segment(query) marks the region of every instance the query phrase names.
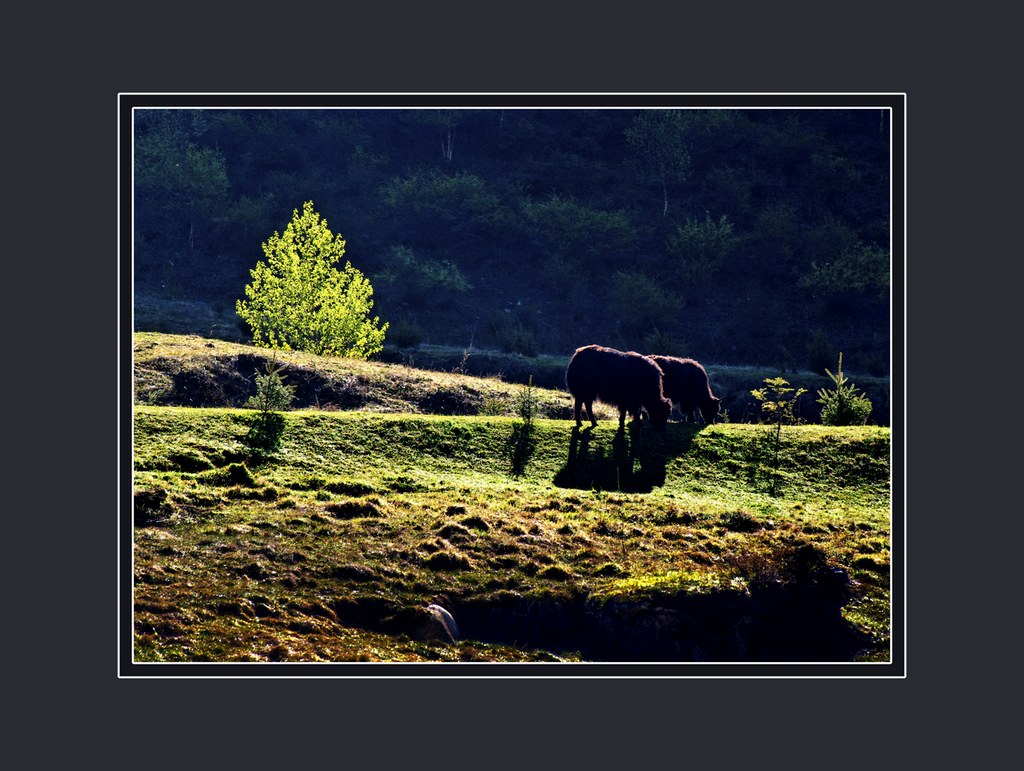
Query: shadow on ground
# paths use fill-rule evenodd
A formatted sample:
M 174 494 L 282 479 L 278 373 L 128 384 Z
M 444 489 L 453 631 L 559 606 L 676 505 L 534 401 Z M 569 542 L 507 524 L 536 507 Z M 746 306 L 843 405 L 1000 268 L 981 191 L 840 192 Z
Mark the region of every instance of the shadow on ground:
M 573 428 L 569 441 L 566 462 L 553 479 L 554 485 L 564 488 L 646 493 L 665 484 L 667 461 L 688 451 L 698 428 L 676 424 L 667 426 L 665 432 L 655 432 L 650 426 L 632 421 L 625 431 L 619 430 L 609 444 L 596 440 L 591 427 Z

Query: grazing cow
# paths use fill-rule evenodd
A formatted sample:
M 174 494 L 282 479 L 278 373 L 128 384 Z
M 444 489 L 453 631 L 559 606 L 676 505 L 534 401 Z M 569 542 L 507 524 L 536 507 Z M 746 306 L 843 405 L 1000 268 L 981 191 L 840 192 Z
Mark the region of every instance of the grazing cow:
M 663 388 L 665 396 L 675 403 L 683 416 L 691 422 L 695 422 L 698 409 L 707 425 L 713 423 L 720 410 L 720 399 L 713 396 L 706 371 L 702 365 L 693 359 L 655 355 L 649 357 L 656 362 L 663 372 Z
M 630 413 L 636 421 L 641 419 L 641 410 L 646 410 L 654 427 L 660 429 L 664 427 L 671 411 L 671 402 L 664 397 L 661 370 L 651 359 L 636 352 L 624 352 L 597 345 L 588 345 L 575 350 L 566 370 L 566 385 L 575 399 L 574 412 L 577 429 L 582 425 L 581 410 L 585 405 L 592 426 L 596 427 L 598 421 L 593 414 L 593 401 L 596 399 L 618 407 L 620 430 L 624 429 L 626 412 Z

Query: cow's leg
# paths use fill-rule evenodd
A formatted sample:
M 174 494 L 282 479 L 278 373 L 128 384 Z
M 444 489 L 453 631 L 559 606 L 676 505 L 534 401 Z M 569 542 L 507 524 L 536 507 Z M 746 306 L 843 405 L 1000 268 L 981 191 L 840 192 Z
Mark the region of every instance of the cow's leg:
M 581 415 L 583 404 L 583 399 L 576 397 L 574 404 L 574 415 L 576 427 L 580 428 L 582 423 L 582 419 Z
M 586 407 L 589 418 L 593 427 L 597 426 L 598 422 L 594 414 L 593 407 L 593 401 L 591 400 L 586 402 Z

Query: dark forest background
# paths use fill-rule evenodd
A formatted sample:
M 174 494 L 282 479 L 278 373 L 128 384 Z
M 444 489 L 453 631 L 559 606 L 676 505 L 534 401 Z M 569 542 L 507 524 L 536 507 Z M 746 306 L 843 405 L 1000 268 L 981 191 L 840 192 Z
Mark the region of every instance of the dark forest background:
M 890 128 L 888 111 L 876 109 L 471 109 L 380 109 L 135 110 L 135 301 L 196 300 L 229 315 L 262 254 L 261 243 L 284 228 L 307 200 L 347 242 L 345 258 L 369 277 L 375 290 L 375 314 L 391 324 L 386 342 L 403 349 L 424 343 L 567 356 L 579 345 L 596 342 L 626 349 L 692 356 L 706 362 L 777 367 L 783 371 L 834 369 L 841 350 L 846 371 L 888 375 L 890 334 Z

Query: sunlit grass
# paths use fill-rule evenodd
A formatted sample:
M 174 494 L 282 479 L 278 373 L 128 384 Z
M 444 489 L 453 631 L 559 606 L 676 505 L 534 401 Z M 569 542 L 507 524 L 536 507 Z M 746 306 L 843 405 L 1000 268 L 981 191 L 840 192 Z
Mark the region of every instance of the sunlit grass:
M 450 646 L 393 630 L 386 619 L 433 602 L 444 604 L 535 598 L 543 603 L 630 600 L 697 591 L 745 592 L 737 554 L 772 555 L 789 542 L 809 542 L 854 576 L 858 600 L 846 618 L 872 634 L 882 650 L 889 639 L 880 626 L 888 600 L 889 518 L 887 476 L 888 430 L 805 427 L 784 433 L 781 495 L 769 496 L 749 472 L 747 454 L 757 426 L 721 425 L 700 430 L 675 424 L 660 436 L 643 431 L 618 438 L 612 422 L 587 433 L 586 462 L 602 470 L 594 479 L 609 482 L 623 451 L 637 453 L 631 464 L 663 466 L 663 483 L 638 491 L 559 486 L 579 435 L 568 420 L 537 419 L 533 451 L 521 477 L 511 476 L 512 418 L 302 411 L 288 412 L 282 449 L 269 459 L 250 457 L 244 442 L 250 410 L 137 406 L 134 411 L 135 505 L 152 518 L 135 529 L 136 656 L 141 660 L 321 661 L 551 660 L 567 654 L 466 641 Z M 378 628 L 365 628 L 372 614 Z
M 597 429 L 574 430 L 569 396 L 564 391 L 535 389 L 541 403 L 525 444 L 515 407 L 522 386 L 451 372 L 429 372 L 399 365 L 278 353 L 294 374 L 322 384 L 332 398 L 359 397 L 359 410 L 318 403 L 285 413 L 283 444 L 269 457 L 252 453 L 245 441 L 254 412 L 237 407 L 162 407 L 165 394 L 215 396 L 228 384 L 245 382 L 266 352 L 220 340 L 140 333 L 135 336 L 136 384 L 133 430 L 135 655 L 139 661 L 405 662 L 578 660 L 581 642 L 556 645 L 499 644 L 482 632 L 451 645 L 423 634 L 418 613 L 430 603 L 467 609 L 585 608 L 668 604 L 689 596 L 749 599 L 751 586 L 798 580 L 793 556 L 803 548 L 849 577 L 851 593 L 842 616 L 871 641 L 857 656 L 865 660 L 886 660 L 889 645 L 890 469 L 888 428 L 785 427 L 777 467 L 768 467 L 762 426 L 726 423 L 708 427 L 672 423 L 662 434 L 632 425 L 620 436 L 615 415 L 604 407 Z

